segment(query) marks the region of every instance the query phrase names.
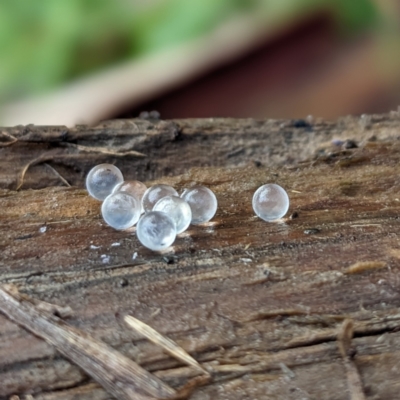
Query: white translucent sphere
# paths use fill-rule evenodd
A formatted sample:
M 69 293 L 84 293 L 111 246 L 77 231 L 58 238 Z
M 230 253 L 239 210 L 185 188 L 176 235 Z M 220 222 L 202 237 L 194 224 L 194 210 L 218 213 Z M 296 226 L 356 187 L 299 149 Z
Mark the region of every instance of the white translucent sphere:
M 289 198 L 285 190 L 280 186 L 276 184 L 265 184 L 257 189 L 253 196 L 252 205 L 255 212 L 257 216 L 266 221 L 271 221 L 279 219 L 283 217 L 287 212 L 289 208 Z
M 141 205 L 138 199 L 125 192 L 117 192 L 109 195 L 104 201 L 101 208 L 102 217 L 106 223 L 115 229 L 120 230 L 129 228 L 136 224 L 141 214 Z
M 123 192 L 125 192 L 137 198 L 141 201 L 142 198 L 144 194 L 147 189 L 147 186 L 143 183 L 139 181 L 135 180 L 127 180 L 129 181 L 124 181 L 118 184 L 114 187 L 113 192 L 114 193 L 118 191 Z
M 123 176 L 120 170 L 115 166 L 111 164 L 100 164 L 91 169 L 86 179 L 86 187 L 89 193 L 89 195 L 100 201 L 104 200 L 109 194 L 111 194 L 115 186 L 124 181 Z
M 130 181 L 125 181 L 120 183 L 114 187 L 113 192 L 113 193 L 120 192 L 125 192 L 137 198 L 138 199 L 140 203 L 146 190 L 147 190 L 147 186 L 143 183 L 139 181 L 135 180 L 128 180 Z M 143 207 L 142 208 L 142 212 L 144 212 Z
M 143 215 L 138 223 L 136 233 L 138 238 L 142 245 L 154 251 L 159 251 L 167 248 L 172 245 L 176 237 L 176 229 L 174 221 L 166 213 L 158 211 L 152 211 Z
M 176 228 L 178 234 L 186 230 L 191 223 L 192 215 L 191 209 L 187 202 L 180 198 L 176 196 L 166 196 L 161 199 L 157 202 L 153 208 L 153 211 L 160 211 L 165 213 L 174 221 Z
M 214 193 L 208 188 L 204 186 L 196 186 L 186 190 L 182 193 L 181 198 L 186 201 L 189 205 L 191 209 L 192 213 L 192 217 L 191 224 L 197 225 L 202 223 L 207 222 L 212 219 L 216 212 L 218 204 L 217 199 Z
M 162 198 L 166 196 L 179 196 L 176 190 L 172 187 L 168 185 L 164 184 L 157 184 L 147 189 L 143 196 L 142 201 L 142 205 L 145 213 L 152 211 L 155 204 Z

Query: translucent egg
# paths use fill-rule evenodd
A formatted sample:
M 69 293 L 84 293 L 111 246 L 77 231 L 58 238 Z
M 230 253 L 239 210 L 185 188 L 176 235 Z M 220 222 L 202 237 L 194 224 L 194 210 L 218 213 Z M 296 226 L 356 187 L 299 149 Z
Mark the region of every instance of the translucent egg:
M 147 188 L 145 184 L 139 181 L 135 180 L 131 180 L 127 181 L 123 181 L 123 182 L 118 184 L 114 187 L 113 192 L 114 193 L 118 191 L 125 192 L 136 197 L 141 201 L 142 198 Z
M 186 201 L 189 205 L 191 209 L 192 213 L 192 217 L 191 224 L 197 225 L 202 223 L 207 222 L 212 219 L 216 212 L 218 204 L 217 199 L 214 193 L 208 188 L 204 186 L 196 186 L 186 190 L 182 193 L 181 198 Z
M 117 192 L 109 195 L 104 201 L 101 208 L 102 217 L 107 224 L 117 230 L 121 230 L 129 228 L 136 224 L 141 214 L 141 205 L 138 199 L 125 192 Z
M 279 219 L 283 217 L 287 212 L 289 208 L 289 198 L 285 190 L 280 186 L 276 184 L 265 184 L 257 189 L 253 196 L 252 205 L 255 212 L 257 216 L 266 221 L 271 221 Z
M 104 200 L 109 194 L 111 194 L 115 186 L 123 181 L 123 176 L 120 170 L 115 166 L 111 164 L 100 164 L 91 169 L 86 179 L 86 187 L 89 193 L 89 195 L 100 201 Z
M 162 184 L 157 184 L 147 189 L 143 196 L 142 201 L 143 208 L 146 213 L 152 211 L 155 204 L 162 198 L 166 196 L 179 196 L 176 190 L 172 187 L 168 185 Z
M 140 203 L 147 188 L 145 184 L 139 181 L 135 180 L 128 180 L 130 181 L 125 181 L 115 186 L 112 193 L 115 193 L 119 191 L 121 192 L 125 192 L 137 198 L 140 202 Z M 143 207 L 142 208 L 142 212 L 144 212 Z
M 143 215 L 138 223 L 136 233 L 138 238 L 142 245 L 154 251 L 159 251 L 167 248 L 172 245 L 176 237 L 176 229 L 174 221 L 166 213 L 158 211 L 152 211 Z
M 157 202 L 153 208 L 153 211 L 160 211 L 165 213 L 174 221 L 176 228 L 178 234 L 186 230 L 190 224 L 192 216 L 191 209 L 187 202 L 180 198 L 176 196 L 166 196 L 161 199 Z

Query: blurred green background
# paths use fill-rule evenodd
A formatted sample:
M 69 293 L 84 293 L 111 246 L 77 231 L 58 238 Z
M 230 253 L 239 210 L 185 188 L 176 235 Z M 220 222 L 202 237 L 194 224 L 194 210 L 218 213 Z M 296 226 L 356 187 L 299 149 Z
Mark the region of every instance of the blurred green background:
M 275 28 L 265 36 L 268 43 L 278 40 L 284 30 L 296 25 L 298 20 L 311 21 L 314 15 L 329 16 L 330 32 L 333 31 L 335 47 L 345 46 L 366 36 L 370 38 L 368 46 L 373 46 L 375 60 L 379 62 L 377 79 L 382 80 L 383 92 L 386 78 L 395 89 L 381 105 L 387 107 L 398 101 L 397 95 L 400 78 L 396 71 L 399 65 L 399 23 L 397 2 L 388 0 L 214 0 L 44 0 L 37 1 L 23 0 L 4 1 L 0 2 L 0 107 L 20 101 L 34 102 L 36 97 L 45 96 L 65 87 L 70 83 L 81 82 L 86 78 L 124 63 L 139 60 L 200 38 L 224 23 L 241 15 L 257 15 L 266 25 L 271 24 Z M 150 106 L 152 101 L 160 95 L 164 97 L 172 90 L 188 84 L 187 80 L 180 84 L 175 82 L 166 90 L 155 91 L 137 100 L 132 93 L 132 102 L 127 101 L 103 116 L 110 117 L 139 110 L 141 106 Z M 275 117 L 286 116 L 290 111 L 269 110 L 266 102 L 264 117 Z M 194 74 L 193 81 L 220 66 L 214 65 L 203 73 Z M 252 116 L 246 110 L 242 115 L 236 106 L 231 116 Z M 174 117 L 173 113 L 167 112 L 167 117 Z M 349 107 L 348 113 L 358 109 Z M 179 116 L 197 116 L 193 110 L 190 115 Z M 365 42 L 360 41 L 360 46 L 365 46 Z M 164 65 L 159 65 L 162 74 Z M 314 35 L 323 34 L 317 30 Z M 223 112 L 229 114 L 229 107 Z M 255 116 L 262 116 L 258 110 Z M 291 113 L 297 114 L 295 107 Z

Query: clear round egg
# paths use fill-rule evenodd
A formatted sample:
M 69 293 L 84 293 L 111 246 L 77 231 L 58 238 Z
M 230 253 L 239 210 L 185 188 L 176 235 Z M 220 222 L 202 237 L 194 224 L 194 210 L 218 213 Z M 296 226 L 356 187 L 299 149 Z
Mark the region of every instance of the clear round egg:
M 161 199 L 157 202 L 153 208 L 153 211 L 160 211 L 166 213 L 174 221 L 176 228 L 177 234 L 178 234 L 186 230 L 191 223 L 192 215 L 191 209 L 187 202 L 179 197 L 175 196 L 166 196 Z
M 90 170 L 87 176 L 86 181 L 86 187 L 89 194 L 91 196 L 98 200 L 102 201 L 110 194 L 111 194 L 115 186 L 124 181 L 123 176 L 120 170 L 115 166 L 111 164 L 99 164 Z
M 188 203 L 191 209 L 192 213 L 192 217 L 191 224 L 197 225 L 202 223 L 207 222 L 213 218 L 217 210 L 218 203 L 215 194 L 208 188 L 204 186 L 197 186 L 187 189 L 182 193 L 181 198 Z
M 117 192 L 109 195 L 102 204 L 101 211 L 103 219 L 107 224 L 115 229 L 120 230 L 128 229 L 129 228 L 136 224 L 140 217 L 141 213 L 141 205 L 138 199 L 125 192 Z
M 252 203 L 253 209 L 257 216 L 266 221 L 273 221 L 282 218 L 287 212 L 289 208 L 289 199 L 288 195 L 284 189 L 280 186 L 276 184 L 265 184 L 257 189 L 253 196 Z
M 140 202 L 141 204 L 141 201 L 146 190 L 147 190 L 147 186 L 143 183 L 139 181 L 135 180 L 127 180 L 129 181 L 124 181 L 120 183 L 115 186 L 112 193 L 115 193 L 119 191 L 121 192 L 125 192 L 137 198 Z M 144 212 L 143 208 L 142 207 L 142 212 Z
M 142 205 L 145 213 L 152 211 L 155 204 L 162 198 L 166 196 L 179 196 L 177 191 L 172 187 L 168 185 L 164 184 L 157 184 L 147 189 L 143 196 L 142 201 Z
M 137 236 L 142 245 L 154 251 L 160 251 L 165 249 L 172 245 L 176 237 L 176 229 L 174 221 L 166 213 L 159 211 L 150 211 L 142 216 L 138 223 L 136 231 Z

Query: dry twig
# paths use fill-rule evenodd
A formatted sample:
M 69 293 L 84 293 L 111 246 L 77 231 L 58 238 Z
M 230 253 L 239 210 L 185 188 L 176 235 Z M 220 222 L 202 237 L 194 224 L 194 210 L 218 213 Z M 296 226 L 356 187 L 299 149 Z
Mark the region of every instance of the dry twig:
M 0 311 L 10 319 L 53 345 L 60 353 L 83 369 L 94 379 L 111 395 L 121 400 L 180 399 L 187 397 L 194 388 L 205 381 L 204 377 L 198 377 L 191 380 L 181 390 L 175 390 L 128 358 L 109 346 L 84 332 L 68 325 L 48 311 L 47 307 L 38 307 L 26 296 L 20 295 L 16 287 L 12 285 L 4 285 L 0 290 Z

